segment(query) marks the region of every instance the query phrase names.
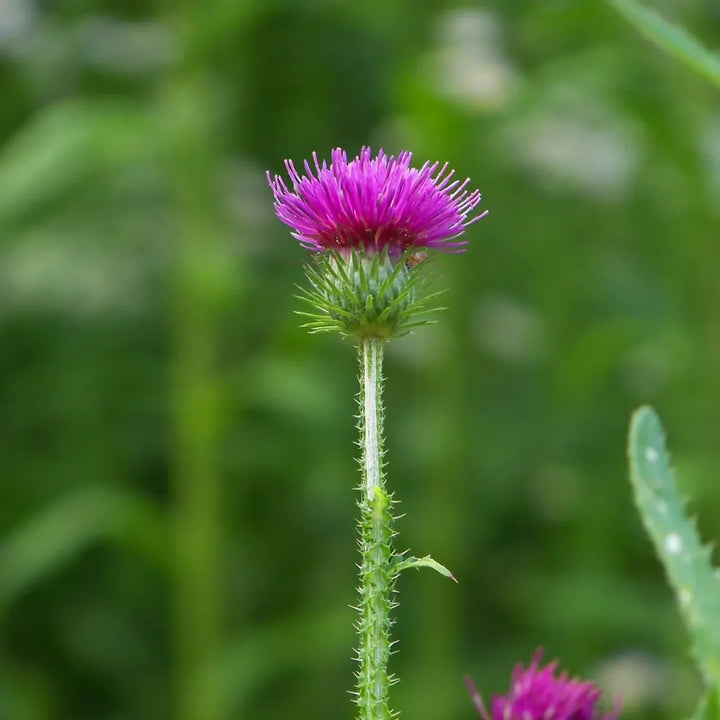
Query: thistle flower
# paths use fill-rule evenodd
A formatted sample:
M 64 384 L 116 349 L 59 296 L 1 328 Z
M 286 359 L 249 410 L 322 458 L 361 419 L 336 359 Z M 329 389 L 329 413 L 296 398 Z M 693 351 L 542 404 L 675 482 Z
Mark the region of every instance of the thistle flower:
M 539 666 L 542 650 L 537 650 L 527 670 L 520 664 L 516 665 L 512 674 L 510 691 L 504 696 L 493 696 L 490 714 L 487 710 L 480 695 L 468 678 L 466 682 L 476 708 L 482 720 L 616 720 L 618 712 L 617 702 L 613 713 L 603 714 L 596 707 L 602 692 L 590 682 L 568 677 L 565 671 L 555 678 L 556 660 L 541 668 Z
M 410 249 L 430 248 L 450 252 L 459 252 L 467 241 L 456 241 L 468 225 L 482 217 L 486 212 L 469 219 L 468 214 L 480 203 L 481 195 L 477 190 L 469 192 L 465 189 L 469 181 L 451 180 L 455 172 L 444 165 L 426 163 L 419 169 L 409 167 L 413 153 L 404 152 L 388 157 L 381 149 L 373 159 L 370 147 L 363 147 L 358 157 L 348 163 L 345 151 L 339 148 L 332 150 L 329 168 L 324 160 L 321 165 L 313 152 L 315 174 L 307 161 L 303 162 L 306 175 L 300 176 L 292 161 L 286 160 L 285 165 L 293 186 L 292 192 L 280 176 L 267 177 L 274 194 L 276 214 L 282 222 L 294 229 L 293 235 L 302 246 L 312 251 L 361 249 L 367 252 L 379 252 L 386 249 L 390 257 L 397 258 Z
M 315 175 L 307 162 L 303 163 L 307 175 L 300 175 L 291 161 L 284 163 L 293 185 L 291 191 L 281 177 L 266 175 L 275 199 L 275 209 L 279 219 L 293 229 L 292 235 L 313 254 L 315 262 L 305 270 L 311 287 L 300 295 L 313 306 L 306 326 L 313 332 L 334 330 L 359 340 L 358 445 L 360 449 L 359 549 L 360 555 L 356 630 L 358 634 L 356 684 L 353 692 L 358 709 L 358 720 L 387 720 L 396 717 L 389 704 L 389 690 L 395 678 L 387 671 L 393 643 L 390 638 L 397 575 L 404 569 L 429 567 L 452 579 L 452 574 L 431 557 L 409 557 L 393 549 L 393 495 L 387 490 L 384 451 L 383 363 L 384 341 L 425 322 L 426 304 L 433 295 L 423 291 L 426 284 L 418 282 L 426 248 L 459 252 L 464 242 L 455 240 L 469 224 L 480 218 L 468 216 L 480 201 L 479 191 L 467 192 L 467 182 L 452 180 L 453 172 L 434 163 L 411 169 L 409 151 L 388 158 L 381 150 L 374 159 L 368 146 L 351 163 L 342 149 L 332 150 L 330 166 L 314 157 Z
M 417 267 L 425 258 L 424 249 L 433 249 L 448 252 L 461 252 L 467 241 L 457 239 L 469 225 L 487 214 L 470 215 L 482 198 L 479 192 L 466 190 L 469 181 L 453 180 L 454 172 L 444 165 L 426 163 L 419 169 L 410 167 L 412 155 L 409 151 L 388 157 L 381 149 L 373 159 L 370 147 L 363 147 L 359 156 L 348 162 L 346 152 L 338 148 L 332 151 L 330 165 L 313 155 L 314 171 L 308 162 L 304 162 L 305 175 L 300 175 L 292 161 L 286 160 L 285 165 L 292 184 L 292 191 L 280 176 L 266 175 L 275 198 L 274 207 L 279 219 L 293 229 L 292 235 L 305 248 L 316 254 L 318 265 L 307 272 L 311 289 L 302 295 L 314 308 L 308 327 L 313 331 L 336 330 L 346 335 L 384 339 L 406 333 L 413 327 L 427 321 L 418 319 L 428 297 L 417 293 Z

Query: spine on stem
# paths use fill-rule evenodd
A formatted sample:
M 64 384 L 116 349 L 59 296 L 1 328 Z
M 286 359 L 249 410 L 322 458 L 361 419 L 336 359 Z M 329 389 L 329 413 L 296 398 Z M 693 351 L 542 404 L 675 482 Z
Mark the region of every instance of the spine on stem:
M 360 459 L 362 479 L 358 504 L 360 509 L 359 543 L 361 555 L 358 618 L 357 627 L 359 637 L 356 699 L 359 709 L 359 720 L 387 720 L 395 715 L 389 710 L 388 695 L 392 679 L 388 672 L 388 663 L 391 649 L 390 630 L 392 623 L 391 612 L 396 604 L 393 600 L 395 580 L 391 505 L 392 501 L 386 490 L 383 463 L 384 448 L 382 392 L 382 341 L 375 338 L 364 338 L 360 346 L 360 407 L 359 422 L 361 455 Z

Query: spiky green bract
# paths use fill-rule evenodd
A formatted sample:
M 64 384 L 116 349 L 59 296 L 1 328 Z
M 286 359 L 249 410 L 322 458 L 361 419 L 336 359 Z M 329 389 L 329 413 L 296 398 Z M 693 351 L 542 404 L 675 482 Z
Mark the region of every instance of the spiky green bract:
M 428 291 L 428 278 L 420 267 L 426 263 L 416 264 L 411 254 L 407 253 L 396 258 L 389 256 L 387 247 L 380 252 L 353 249 L 340 252 L 332 250 L 317 254 L 305 268 L 311 289 L 300 288 L 300 297 L 312 306 L 312 312 L 299 312 L 310 319 L 305 325 L 311 332 L 337 331 L 346 336 L 385 339 L 404 335 L 415 327 L 433 322 L 426 317 L 440 308 L 428 308 L 428 302 L 442 293 Z
M 694 522 L 686 516 L 667 457 L 663 431 L 659 418 L 650 407 L 641 407 L 632 417 L 629 438 L 629 454 L 632 483 L 636 504 L 648 533 L 664 566 L 671 585 L 676 593 L 680 610 L 692 640 L 692 654 L 708 687 L 717 689 L 720 685 L 720 577 L 710 561 L 711 550 L 701 544 Z
M 358 617 L 356 627 L 359 637 L 359 645 L 357 649 L 356 698 L 359 720 L 389 720 L 395 714 L 390 710 L 388 695 L 392 679 L 388 672 L 388 663 L 391 650 L 390 629 L 392 624 L 391 613 L 396 604 L 394 600 L 396 569 L 396 558 L 392 545 L 393 532 L 392 499 L 385 488 L 382 388 L 383 384 L 382 369 L 383 343 L 377 339 L 365 339 L 359 346 L 360 371 L 359 416 L 361 484 L 359 488 L 359 548 L 361 552 Z

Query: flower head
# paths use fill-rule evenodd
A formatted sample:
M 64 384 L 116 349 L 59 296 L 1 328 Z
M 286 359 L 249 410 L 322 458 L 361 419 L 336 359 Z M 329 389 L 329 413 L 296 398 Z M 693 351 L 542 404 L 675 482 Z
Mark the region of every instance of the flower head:
M 373 159 L 370 147 L 363 147 L 359 156 L 348 162 L 346 152 L 339 148 L 332 151 L 330 166 L 313 154 L 314 172 L 309 163 L 304 161 L 305 175 L 300 175 L 291 161 L 286 160 L 285 165 L 292 184 L 291 191 L 280 176 L 266 176 L 274 194 L 276 213 L 280 220 L 293 229 L 292 235 L 307 249 L 313 251 L 335 250 L 341 252 L 357 249 L 368 253 L 386 250 L 390 258 L 396 258 L 409 250 L 429 248 L 457 253 L 467 241 L 456 241 L 469 224 L 483 217 L 486 213 L 469 218 L 469 214 L 481 200 L 480 192 L 466 190 L 469 178 L 462 182 L 452 179 L 454 172 L 444 165 L 426 163 L 419 169 L 410 167 L 412 153 L 404 152 L 388 157 L 381 149 Z
M 596 707 L 602 692 L 590 682 L 568 677 L 564 671 L 556 677 L 557 660 L 543 667 L 539 667 L 542 651 L 538 649 L 527 669 L 518 663 L 513 670 L 510 689 L 507 695 L 493 697 L 491 705 L 491 713 L 488 713 L 479 694 L 468 679 L 468 686 L 476 707 L 483 720 L 615 720 L 618 713 L 617 705 L 612 713 L 604 714 Z

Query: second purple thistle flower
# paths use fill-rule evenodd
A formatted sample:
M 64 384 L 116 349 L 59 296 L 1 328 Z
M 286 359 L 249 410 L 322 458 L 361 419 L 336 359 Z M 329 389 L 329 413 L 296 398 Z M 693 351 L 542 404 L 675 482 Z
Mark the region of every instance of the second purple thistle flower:
M 412 152 L 402 152 L 396 156 L 387 156 L 381 149 L 374 158 L 369 147 L 363 147 L 359 156 L 348 162 L 346 152 L 339 148 L 332 151 L 330 164 L 318 161 L 317 155 L 313 154 L 314 170 L 306 160 L 302 176 L 289 159 L 284 163 L 293 186 L 291 190 L 280 176 L 266 174 L 274 195 L 276 213 L 280 220 L 293 229 L 292 235 L 308 250 L 321 252 L 326 250 L 375 252 L 386 251 L 389 257 L 396 258 L 409 251 L 428 248 L 449 252 L 460 252 L 467 241 L 457 239 L 469 225 L 484 216 L 488 211 L 470 216 L 481 200 L 480 191 L 467 191 L 468 180 L 453 180 L 454 172 L 445 165 L 426 163 L 419 169 L 410 167 Z
M 481 720 L 617 720 L 620 702 L 616 702 L 614 710 L 609 713 L 603 713 L 598 706 L 602 692 L 591 682 L 569 677 L 565 672 L 556 675 L 558 663 L 554 661 L 541 668 L 540 663 L 542 651 L 537 650 L 528 668 L 518 664 L 513 670 L 510 689 L 507 695 L 493 696 L 490 712 L 485 706 L 480 695 L 468 677 L 466 682 Z

